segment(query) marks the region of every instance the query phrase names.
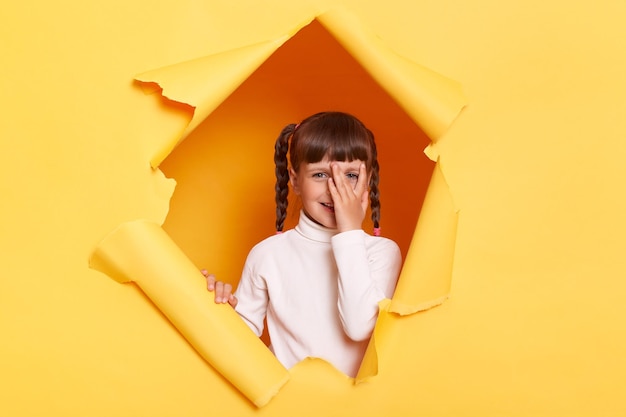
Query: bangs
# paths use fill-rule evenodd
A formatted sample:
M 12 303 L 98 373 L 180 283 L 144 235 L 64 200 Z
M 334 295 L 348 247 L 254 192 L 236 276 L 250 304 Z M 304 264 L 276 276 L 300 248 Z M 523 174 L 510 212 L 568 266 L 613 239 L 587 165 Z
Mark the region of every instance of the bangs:
M 297 167 L 301 163 L 312 163 L 321 162 L 326 156 L 329 160 L 346 161 L 360 160 L 365 162 L 368 170 L 372 163 L 372 157 L 373 135 L 366 127 L 352 117 L 337 112 L 320 118 L 313 123 L 303 123 L 294 136 L 291 159 L 293 165 Z
M 369 161 L 369 156 L 367 144 L 362 138 L 350 135 L 342 135 L 331 134 L 317 136 L 309 139 L 309 144 L 308 148 L 303 156 L 302 162 L 311 163 L 319 162 L 326 157 L 330 160 L 341 161 L 346 161 L 361 160 L 365 162 Z

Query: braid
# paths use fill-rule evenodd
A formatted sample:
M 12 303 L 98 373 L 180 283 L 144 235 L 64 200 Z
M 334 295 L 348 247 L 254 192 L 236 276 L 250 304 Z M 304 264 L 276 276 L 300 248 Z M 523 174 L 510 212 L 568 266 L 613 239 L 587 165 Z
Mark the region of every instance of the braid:
M 372 163 L 371 167 L 370 188 L 369 197 L 370 201 L 371 217 L 374 229 L 374 235 L 378 236 L 380 233 L 380 196 L 378 184 L 379 184 L 379 171 L 380 167 L 378 162 L 377 153 L 377 149 L 374 136 L 372 132 L 368 130 L 370 138 L 371 157 Z
M 277 232 L 282 232 L 287 211 L 288 199 L 287 199 L 289 187 L 289 176 L 287 155 L 289 148 L 289 139 L 295 130 L 296 124 L 288 124 L 281 132 L 275 143 L 275 152 L 274 156 L 276 180 L 275 189 L 276 215 L 276 228 Z

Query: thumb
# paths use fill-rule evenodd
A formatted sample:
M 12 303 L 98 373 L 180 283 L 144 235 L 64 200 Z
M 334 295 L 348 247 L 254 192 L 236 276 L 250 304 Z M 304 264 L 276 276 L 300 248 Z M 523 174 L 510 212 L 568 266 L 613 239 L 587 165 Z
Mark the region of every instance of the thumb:
M 230 294 L 228 301 L 232 308 L 234 308 L 236 307 L 238 303 L 238 299 L 232 294 Z

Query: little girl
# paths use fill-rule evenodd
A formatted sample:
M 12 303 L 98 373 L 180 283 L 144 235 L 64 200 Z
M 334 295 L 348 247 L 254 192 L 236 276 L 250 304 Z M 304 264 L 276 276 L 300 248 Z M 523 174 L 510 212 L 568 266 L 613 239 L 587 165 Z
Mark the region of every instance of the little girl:
M 283 365 L 289 368 L 307 357 L 323 358 L 350 377 L 356 375 L 378 315 L 378 302 L 393 295 L 401 264 L 400 250 L 394 241 L 378 236 L 380 209 L 378 186 L 379 168 L 373 134 L 355 117 L 341 112 L 324 112 L 310 116 L 298 124 L 289 124 L 282 131 L 275 144 L 277 222 L 277 234 L 260 242 L 250 251 L 236 292 L 231 295 L 231 285 L 215 281 L 215 277 L 203 270 L 209 291 L 215 290 L 215 302 L 230 303 L 248 325 L 259 337 L 262 333 L 266 317 L 272 351 Z M 289 184 L 302 203 L 298 226 L 282 233 L 286 214 Z M 368 204 L 369 197 L 375 237 L 361 230 Z

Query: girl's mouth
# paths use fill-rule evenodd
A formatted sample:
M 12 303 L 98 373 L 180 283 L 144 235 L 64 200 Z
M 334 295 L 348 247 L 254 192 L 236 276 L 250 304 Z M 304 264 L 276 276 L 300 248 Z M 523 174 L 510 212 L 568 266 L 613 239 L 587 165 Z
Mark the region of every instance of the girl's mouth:
M 324 207 L 332 212 L 334 212 L 334 205 L 330 203 L 321 203 L 322 207 L 323 205 Z

